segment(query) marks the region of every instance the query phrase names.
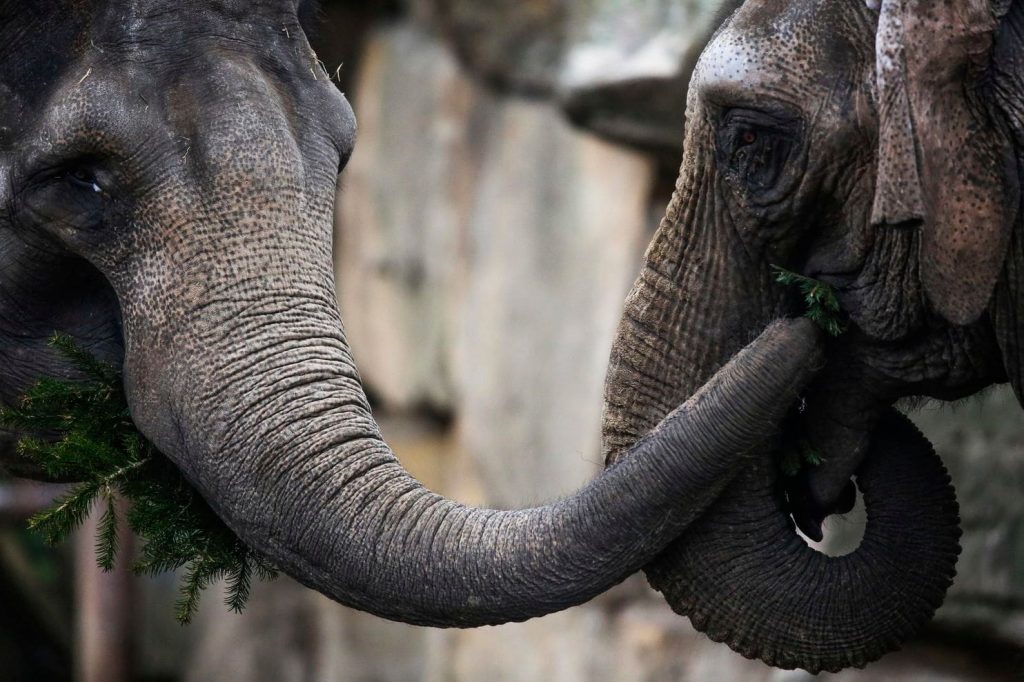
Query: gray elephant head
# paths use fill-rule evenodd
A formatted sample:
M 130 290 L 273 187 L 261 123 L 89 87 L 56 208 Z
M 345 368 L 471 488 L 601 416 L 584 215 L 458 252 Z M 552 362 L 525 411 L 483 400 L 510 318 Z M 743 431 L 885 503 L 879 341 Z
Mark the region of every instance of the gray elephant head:
M 781 480 L 770 463 L 750 469 L 647 573 L 673 606 L 714 638 L 779 666 L 833 670 L 874 660 L 930 618 L 951 578 L 957 535 L 947 527 L 957 514 L 944 472 L 921 437 L 888 407 L 905 396 L 959 399 L 1008 377 L 1021 397 L 1021 228 L 1018 216 L 1021 121 L 1021 4 L 949 0 L 884 0 L 879 11 L 858 0 L 748 0 L 715 35 L 697 64 L 689 90 L 684 160 L 672 204 L 646 255 L 644 268 L 630 295 L 612 354 L 606 392 L 605 455 L 611 461 L 703 382 L 769 320 L 804 309 L 797 293 L 775 282 L 773 264 L 832 285 L 849 319 L 849 331 L 828 343 L 826 365 L 805 394 L 806 409 L 788 425 L 784 439 L 811 447 L 825 462 L 792 480 Z M 850 508 L 855 473 L 868 501 L 868 528 L 858 551 L 833 560 L 817 554 L 796 538 L 790 515 L 807 534 L 820 540 L 823 517 Z
M 296 0 L 129 0 L 0 1 L 0 398 L 8 405 L 43 375 L 74 375 L 45 349 L 52 332 L 62 331 L 123 368 L 129 405 L 137 425 L 185 474 L 232 529 L 293 577 L 348 605 L 413 623 L 459 627 L 524 619 L 584 601 L 627 576 L 653 557 L 722 490 L 818 363 L 819 335 L 805 322 L 779 323 L 617 465 L 573 497 L 524 512 L 469 509 L 428 491 L 408 475 L 379 436 L 336 310 L 331 239 L 336 184 L 356 139 L 352 110 L 330 81 L 305 38 Z M 31 473 L 7 448 L 2 454 L 11 469 Z

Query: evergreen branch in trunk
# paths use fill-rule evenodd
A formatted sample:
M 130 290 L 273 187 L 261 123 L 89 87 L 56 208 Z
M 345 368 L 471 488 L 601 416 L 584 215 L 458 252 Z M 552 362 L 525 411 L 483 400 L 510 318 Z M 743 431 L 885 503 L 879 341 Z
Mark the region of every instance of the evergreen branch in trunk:
M 772 265 L 776 282 L 785 286 L 795 287 L 799 292 L 806 307 L 805 316 L 817 325 L 830 336 L 838 337 L 847 331 L 847 321 L 833 287 L 823 282 L 785 269 L 779 266 Z M 807 439 L 801 437 L 793 441 L 784 443 L 780 449 L 779 465 L 781 473 L 788 478 L 793 478 L 799 475 L 802 470 L 822 464 L 824 460 Z
M 775 273 L 775 281 L 785 286 L 793 286 L 797 288 L 802 296 L 807 309 L 805 315 L 831 336 L 836 337 L 842 335 L 847 329 L 847 323 L 834 289 L 828 284 L 773 265 L 772 269 Z
M 38 463 L 51 476 L 81 481 L 54 502 L 53 506 L 33 517 L 29 523 L 50 544 L 60 543 L 82 524 L 91 509 L 98 503 L 107 504 L 97 532 L 96 549 L 98 564 L 108 572 L 114 565 L 118 551 L 116 495 L 128 500 L 127 524 L 143 543 L 133 568 L 136 574 L 150 575 L 186 567 L 176 614 L 179 623 L 188 624 L 197 610 L 201 592 L 217 579 L 226 578 L 226 605 L 234 611 L 242 611 L 250 593 L 253 576 L 266 580 L 276 577 L 276 568 L 244 543 L 222 522 L 175 466 L 136 429 L 129 412 L 120 374 L 111 365 L 101 362 L 64 335 L 55 335 L 50 344 L 87 378 L 83 381 L 41 380 L 16 407 L 0 409 L 0 426 L 26 432 L 52 434 L 55 438 L 23 438 L 18 451 Z

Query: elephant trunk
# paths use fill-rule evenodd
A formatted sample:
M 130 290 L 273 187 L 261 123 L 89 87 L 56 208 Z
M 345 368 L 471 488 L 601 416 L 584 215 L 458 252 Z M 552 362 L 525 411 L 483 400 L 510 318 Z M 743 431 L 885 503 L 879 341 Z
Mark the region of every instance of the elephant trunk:
M 869 514 L 863 543 L 847 556 L 829 557 L 814 550 L 798 537 L 785 509 L 776 469 L 768 458 L 759 461 L 744 472 L 702 518 L 647 569 L 651 584 L 665 595 L 674 610 L 689 617 L 696 628 L 750 658 L 758 658 L 775 667 L 837 672 L 847 667 L 861 667 L 898 647 L 932 618 L 953 580 L 959 548 L 958 506 L 948 474 L 928 442 L 907 418 L 892 409 L 883 417 L 857 481 Z
M 295 121 L 265 78 L 248 66 L 223 59 L 210 72 L 223 75 L 223 106 L 193 134 L 191 152 L 160 177 L 141 209 L 137 241 L 110 270 L 124 318 L 126 388 L 134 420 L 149 438 L 180 467 L 231 529 L 289 575 L 341 602 L 391 619 L 436 626 L 473 626 L 521 620 L 559 610 L 598 595 L 648 562 L 721 492 L 819 364 L 820 338 L 811 325 L 795 321 L 774 326 L 620 462 L 575 495 L 545 507 L 521 511 L 471 509 L 431 493 L 406 472 L 383 440 L 370 411 L 337 310 L 331 253 L 333 205 L 338 159 L 327 140 L 295 133 Z M 263 106 L 235 107 L 236 90 Z
M 327 309 L 328 290 L 320 294 L 321 314 L 309 298 L 282 291 L 271 296 L 272 285 L 264 281 L 262 302 L 234 312 L 240 337 L 225 337 L 236 349 L 214 345 L 175 370 L 178 377 L 204 377 L 199 383 L 186 380 L 167 398 L 181 440 L 159 444 L 181 466 L 228 525 L 292 577 L 341 602 L 385 617 L 421 625 L 462 627 L 523 620 L 585 602 L 638 570 L 713 501 L 780 416 L 816 361 L 816 331 L 803 323 L 789 323 L 773 327 L 628 455 L 575 495 L 545 507 L 519 511 L 471 509 L 429 491 L 406 472 L 382 438 L 372 417 L 337 320 Z M 246 320 L 260 319 L 247 330 Z
M 688 140 L 684 168 L 694 171 L 681 175 L 669 209 L 646 253 L 644 267 L 628 298 L 611 352 L 604 399 L 603 447 L 606 463 L 614 462 L 635 442 L 657 424 L 662 417 L 693 394 L 710 376 L 762 329 L 784 312 L 782 299 L 771 286 L 769 265 L 753 260 L 748 252 L 739 247 L 723 214 L 713 165 L 702 160 L 701 144 Z

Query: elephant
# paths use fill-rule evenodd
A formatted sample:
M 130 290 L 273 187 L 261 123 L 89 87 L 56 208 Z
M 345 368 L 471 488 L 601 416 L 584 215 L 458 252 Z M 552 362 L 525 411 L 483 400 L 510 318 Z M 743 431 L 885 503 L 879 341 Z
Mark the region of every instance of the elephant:
M 576 494 L 528 511 L 473 509 L 431 493 L 405 471 L 383 439 L 371 413 L 337 309 L 332 260 L 333 211 L 339 175 L 351 153 L 357 132 L 351 107 L 333 84 L 307 41 L 300 18 L 311 15 L 310 3 L 293 0 L 133 0 L 24 2 L 4 0 L 0 13 L 0 404 L 11 405 L 41 377 L 79 378 L 46 344 L 56 330 L 122 370 L 130 412 L 140 431 L 175 464 L 234 532 L 284 572 L 343 604 L 421 626 L 466 627 L 522 620 L 582 603 L 638 570 L 674 539 L 750 461 L 821 363 L 822 335 L 807 320 L 773 320 L 762 335 L 620 460 Z M 9 472 L 28 477 L 40 475 L 13 447 L 21 433 L 5 433 L 0 461 Z
M 745 470 L 701 518 L 646 570 L 651 584 L 713 639 L 779 667 L 832 671 L 866 664 L 897 646 L 932 617 L 955 573 L 957 508 L 947 476 L 924 437 L 890 406 L 902 399 L 957 400 L 1007 380 L 1024 400 L 1022 278 L 1024 257 L 1020 202 L 1024 5 L 986 0 L 747 0 L 719 29 L 698 60 L 688 91 L 684 156 L 673 198 L 648 250 L 617 331 L 606 381 L 602 448 L 609 464 L 696 389 L 770 320 L 804 309 L 796 291 L 779 283 L 773 264 L 831 286 L 847 318 L 848 331 L 826 342 L 826 363 L 804 394 L 804 411 L 788 421 L 759 464 Z M 853 476 L 864 495 L 869 520 L 861 546 L 848 556 L 826 559 L 797 538 L 793 524 L 818 541 L 824 517 L 849 510 L 856 496 Z M 780 474 L 774 459 L 796 442 L 824 461 L 791 478 Z

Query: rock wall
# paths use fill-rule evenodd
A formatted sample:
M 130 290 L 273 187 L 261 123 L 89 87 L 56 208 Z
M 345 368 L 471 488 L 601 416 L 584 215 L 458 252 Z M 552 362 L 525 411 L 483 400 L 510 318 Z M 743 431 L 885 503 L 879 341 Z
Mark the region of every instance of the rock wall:
M 958 564 L 958 577 L 936 619 L 936 625 L 955 636 L 990 642 L 1005 642 L 1024 649 L 1024 413 L 1009 387 L 1002 387 L 956 406 L 931 405 L 915 413 L 915 420 L 935 445 L 950 471 L 957 489 L 964 534 L 961 540 L 963 551 Z

